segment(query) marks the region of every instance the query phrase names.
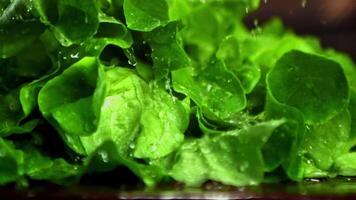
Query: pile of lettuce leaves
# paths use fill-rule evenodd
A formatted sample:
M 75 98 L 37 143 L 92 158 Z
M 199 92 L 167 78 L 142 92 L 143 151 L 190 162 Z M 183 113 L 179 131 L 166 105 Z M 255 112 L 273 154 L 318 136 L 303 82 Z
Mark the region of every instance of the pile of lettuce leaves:
M 116 173 L 118 168 L 128 170 L 147 186 L 152 187 L 161 183 L 178 182 L 188 186 L 199 186 L 210 180 L 231 186 L 244 186 L 288 180 L 299 181 L 309 178 L 329 178 L 339 176 L 356 176 L 356 68 L 351 58 L 342 53 L 322 48 L 317 38 L 306 36 L 299 36 L 284 27 L 280 20 L 274 19 L 251 30 L 247 29 L 243 22 L 244 17 L 259 6 L 259 0 L 41 0 L 1 0 L 0 5 L 0 185 L 16 184 L 27 187 L 33 181 L 42 181 L 64 185 L 79 184 L 84 177 L 91 174 Z

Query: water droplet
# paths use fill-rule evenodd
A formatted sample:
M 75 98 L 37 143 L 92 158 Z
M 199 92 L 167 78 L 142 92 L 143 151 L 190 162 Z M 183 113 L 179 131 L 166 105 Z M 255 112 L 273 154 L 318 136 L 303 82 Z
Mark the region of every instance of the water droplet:
M 249 163 L 247 162 L 243 162 L 240 167 L 241 168 L 239 168 L 241 172 L 245 171 L 249 166 Z
M 208 84 L 206 88 L 207 91 L 210 92 L 212 88 L 212 85 L 210 84 Z
M 78 59 L 79 57 L 79 52 L 72 54 L 69 56 L 73 59 Z
M 135 143 L 130 143 L 129 146 L 129 148 L 134 149 L 135 147 Z
M 258 27 L 259 23 L 258 19 L 254 19 L 254 21 L 253 22 L 255 27 Z
M 267 142 L 268 138 L 267 137 L 263 137 L 262 140 L 264 143 Z
M 12 111 L 16 111 L 18 107 L 15 103 L 10 103 L 9 105 L 9 109 Z
M 80 162 L 82 160 L 80 156 L 76 156 L 74 159 L 75 162 Z
M 220 147 L 225 151 L 223 152 L 230 152 L 231 150 L 231 145 L 230 147 L 229 143 L 225 142 L 221 142 L 219 143 Z M 213 128 L 215 128 L 214 126 Z
M 170 79 L 168 77 L 165 82 L 165 89 L 169 91 L 170 91 L 171 87 L 170 83 Z
M 137 64 L 138 63 L 134 60 L 128 60 L 128 64 L 130 64 L 130 65 L 135 67 Z
M 306 125 L 306 129 L 309 130 L 311 129 L 309 125 Z
M 151 152 L 155 152 L 157 149 L 157 145 L 152 145 L 151 148 Z
M 250 180 L 249 183 L 249 185 L 257 185 L 258 183 L 256 181 Z
M 308 179 L 309 182 L 313 182 L 318 183 L 321 181 L 319 179 L 312 178 Z
M 26 10 L 27 13 L 30 13 L 32 11 L 32 7 L 28 7 Z
M 86 23 L 84 24 L 88 24 L 89 20 L 88 21 L 88 16 L 86 14 L 85 18 L 84 22 Z
M 98 151 L 98 153 L 104 163 L 108 163 L 109 161 L 108 153 L 105 151 L 102 150 Z
M 249 13 L 249 7 L 246 7 L 245 10 L 246 14 Z
M 301 6 L 304 8 L 306 8 L 307 0 L 302 0 Z

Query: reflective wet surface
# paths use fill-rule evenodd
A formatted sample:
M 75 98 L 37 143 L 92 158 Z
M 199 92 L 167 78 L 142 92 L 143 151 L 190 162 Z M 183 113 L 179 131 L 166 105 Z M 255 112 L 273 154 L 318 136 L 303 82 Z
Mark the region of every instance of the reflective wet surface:
M 251 187 L 238 187 L 224 186 L 220 184 L 211 182 L 206 184 L 200 188 L 186 188 L 180 185 L 162 185 L 154 189 L 146 188 L 139 186 L 135 186 L 101 187 L 92 185 L 90 186 L 60 187 L 52 185 L 44 185 L 38 184 L 34 187 L 29 189 L 15 189 L 11 187 L 0 189 L 0 199 L 87 199 L 91 200 L 98 199 L 296 199 L 300 200 L 333 199 L 356 199 L 356 178 L 343 178 L 345 177 L 327 180 L 320 180 L 314 179 L 299 183 L 292 182 L 288 182 L 276 184 L 267 184 Z

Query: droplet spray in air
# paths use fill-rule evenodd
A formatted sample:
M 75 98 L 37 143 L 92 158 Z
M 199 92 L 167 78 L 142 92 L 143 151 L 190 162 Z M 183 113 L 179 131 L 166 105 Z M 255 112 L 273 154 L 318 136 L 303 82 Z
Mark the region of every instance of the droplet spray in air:
M 262 32 L 262 29 L 259 25 L 259 20 L 255 18 L 253 21 L 254 28 L 251 30 L 251 34 L 253 37 L 258 36 L 256 35 Z

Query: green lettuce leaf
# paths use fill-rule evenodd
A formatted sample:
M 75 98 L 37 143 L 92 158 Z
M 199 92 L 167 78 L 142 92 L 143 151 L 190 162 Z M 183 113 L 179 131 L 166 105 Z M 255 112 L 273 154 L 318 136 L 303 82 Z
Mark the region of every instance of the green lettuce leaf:
M 307 124 L 320 123 L 327 121 L 339 113 L 346 107 L 348 100 L 348 83 L 340 65 L 333 61 L 325 58 L 304 53 L 297 51 L 291 51 L 283 56 L 267 76 L 267 80 L 268 88 L 273 96 L 281 103 L 295 107 L 301 111 Z
M 179 150 L 175 156 L 175 162 L 169 174 L 176 180 L 183 182 L 189 186 L 200 185 L 208 180 L 213 180 L 221 182 L 225 184 L 238 186 L 251 185 L 255 185 L 261 183 L 263 179 L 264 169 L 264 163 L 261 151 L 262 146 L 268 139 L 274 130 L 285 122 L 276 120 L 258 124 L 241 130 L 228 132 L 211 138 L 207 137 L 205 138 L 187 141 Z
M 246 98 L 241 84 L 238 78 L 234 74 L 227 70 L 223 62 L 219 60 L 213 60 L 210 64 L 200 71 L 191 67 L 187 67 L 173 71 L 172 76 L 173 87 L 177 92 L 181 92 L 189 97 L 200 107 L 201 107 L 205 115 L 212 120 L 230 121 L 241 111 L 246 107 Z
M 44 25 L 40 23 L 39 19 L 36 18 L 31 1 L 21 0 L 16 0 L 12 1 L 2 1 L 0 8 L 1 12 L 0 13 L 0 58 L 7 58 L 15 55 L 25 48 L 32 44 L 39 36 L 45 29 Z
M 255 23 L 256 28 L 248 29 L 244 24 L 244 17 L 259 6 L 260 0 L 85 0 L 1 0 L 0 5 L 0 186 L 14 185 L 27 188 L 33 183 L 47 182 L 67 186 L 84 183 L 94 176 L 119 174 L 119 180 L 111 180 L 104 184 L 126 183 L 140 181 L 148 187 L 179 182 L 187 186 L 200 186 L 210 180 L 233 186 L 246 186 L 290 180 L 301 181 L 306 178 L 328 178 L 338 176 L 356 176 L 355 160 L 356 132 L 356 70 L 354 60 L 345 54 L 331 49 L 324 49 L 317 38 L 308 36 L 301 37 L 284 27 L 282 21 L 275 18 L 264 24 Z M 122 180 L 127 169 L 139 179 L 131 180 Z
M 78 44 L 88 39 L 93 36 L 96 32 L 99 26 L 99 15 L 95 0 L 82 1 L 78 0 L 62 0 L 54 1 L 38 0 L 34 0 L 34 6 L 39 15 L 42 22 L 47 25 L 51 27 L 57 39 L 62 45 L 67 46 L 74 44 Z
M 156 28 L 163 25 L 167 24 L 169 20 L 169 9 L 166 0 L 153 0 L 149 1 L 141 0 L 124 0 L 124 12 L 127 25 L 132 30 L 147 32 L 151 31 Z

